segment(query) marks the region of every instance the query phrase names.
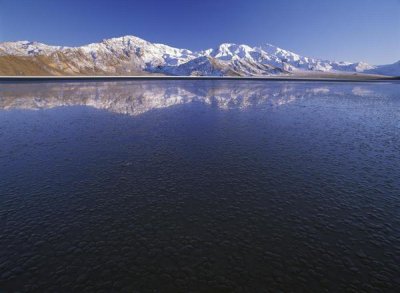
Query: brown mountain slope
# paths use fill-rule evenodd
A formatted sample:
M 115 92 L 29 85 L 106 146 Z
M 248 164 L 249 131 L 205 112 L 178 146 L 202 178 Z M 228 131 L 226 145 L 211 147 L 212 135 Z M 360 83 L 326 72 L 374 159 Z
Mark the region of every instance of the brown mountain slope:
M 8 56 L 0 56 L 0 75 L 7 76 L 37 75 L 64 75 L 64 73 L 56 69 L 49 66 L 48 64 L 50 60 L 44 56 L 33 57 Z
M 62 76 L 85 75 L 136 75 L 163 75 L 145 72 L 137 68 L 131 69 L 128 62 L 122 58 L 120 59 L 110 58 L 108 67 L 109 71 L 103 70 L 98 67 L 89 60 L 84 55 L 80 56 L 81 52 L 68 52 L 68 55 L 58 52 L 47 56 L 41 55 L 27 57 L 19 56 L 0 56 L 0 76 Z M 73 60 L 79 60 L 82 64 L 78 62 Z

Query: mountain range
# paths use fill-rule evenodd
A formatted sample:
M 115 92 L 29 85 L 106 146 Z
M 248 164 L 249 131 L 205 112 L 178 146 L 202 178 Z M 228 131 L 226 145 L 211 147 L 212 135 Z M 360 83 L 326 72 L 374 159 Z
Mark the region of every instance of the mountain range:
M 284 49 L 268 44 L 256 47 L 240 44 L 224 43 L 214 48 L 196 52 L 185 49 L 174 48 L 163 44 L 153 43 L 134 36 L 126 36 L 117 38 L 106 39 L 99 43 L 94 43 L 78 47 L 51 46 L 42 43 L 25 41 L 9 42 L 0 43 L 0 76 L 61 75 L 163 75 L 186 76 L 258 76 L 281 75 L 320 75 L 324 76 L 333 75 L 363 75 L 367 74 L 393 76 L 400 76 L 400 61 L 387 65 L 372 65 L 362 62 L 341 62 L 305 57 Z

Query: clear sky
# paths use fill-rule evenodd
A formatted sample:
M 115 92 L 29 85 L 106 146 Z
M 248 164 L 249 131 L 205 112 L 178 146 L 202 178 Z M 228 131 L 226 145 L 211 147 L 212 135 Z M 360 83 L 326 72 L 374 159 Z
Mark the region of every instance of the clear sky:
M 392 63 L 400 59 L 400 0 L 219 0 L 88 0 L 0 0 L 0 41 L 30 40 L 52 44 L 73 46 L 99 41 L 105 38 L 127 35 L 135 35 L 150 41 L 193 50 L 207 49 L 223 42 L 245 43 L 251 45 L 270 43 L 306 56 L 347 61 L 365 61 L 372 64 Z

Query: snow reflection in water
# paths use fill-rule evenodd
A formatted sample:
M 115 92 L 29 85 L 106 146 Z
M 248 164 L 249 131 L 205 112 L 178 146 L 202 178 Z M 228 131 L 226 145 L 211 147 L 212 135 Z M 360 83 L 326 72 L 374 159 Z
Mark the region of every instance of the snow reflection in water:
M 199 102 L 215 106 L 222 109 L 237 108 L 243 109 L 251 107 L 278 106 L 290 103 L 297 99 L 309 98 L 315 95 L 320 96 L 328 95 L 335 96 L 343 96 L 350 93 L 357 96 L 377 96 L 373 89 L 378 85 L 374 83 L 354 84 L 344 83 L 340 85 L 329 83 L 279 82 L 215 81 L 131 81 L 129 82 L 90 82 L 82 83 L 78 82 L 32 83 L 15 84 L 9 83 L 2 84 L 0 88 L 0 108 L 5 109 L 46 109 L 63 106 L 85 105 L 118 113 L 127 114 L 135 116 L 153 109 L 162 108 L 194 102 Z

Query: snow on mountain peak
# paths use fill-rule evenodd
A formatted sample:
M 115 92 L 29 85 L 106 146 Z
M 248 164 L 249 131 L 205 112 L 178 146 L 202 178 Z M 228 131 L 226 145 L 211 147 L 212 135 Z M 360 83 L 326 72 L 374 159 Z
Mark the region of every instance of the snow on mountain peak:
M 43 55 L 48 57 L 53 67 L 56 66 L 57 70 L 67 70 L 68 74 L 87 72 L 96 72 L 118 74 L 133 74 L 137 72 L 154 72 L 166 74 L 194 75 L 261 75 L 283 73 L 289 74 L 298 71 L 347 72 L 379 73 L 389 75 L 400 75 L 400 62 L 391 65 L 373 66 L 363 62 L 352 63 L 331 61 L 305 57 L 295 53 L 267 43 L 258 47 L 253 47 L 243 44 L 223 43 L 214 48 L 198 52 L 193 52 L 187 49 L 177 48 L 163 44 L 150 42 L 132 35 L 127 35 L 120 37 L 105 39 L 98 43 L 93 43 L 78 47 L 72 47 L 52 46 L 37 42 L 24 41 L 0 43 L 0 56 L 13 56 L 32 57 Z
M 47 55 L 52 53 L 63 48 L 60 46 L 52 46 L 37 42 L 33 42 L 24 40 L 26 41 L 8 42 L 0 43 L 0 48 L 4 52 L 3 54 L 7 55 L 24 56 L 28 56 Z
M 233 57 L 242 58 L 251 58 L 251 54 L 250 54 L 253 50 L 254 49 L 250 47 L 247 45 L 240 44 L 242 45 L 240 45 L 232 43 L 222 43 L 217 48 L 209 50 L 209 55 L 212 57 L 222 60 L 232 60 Z

